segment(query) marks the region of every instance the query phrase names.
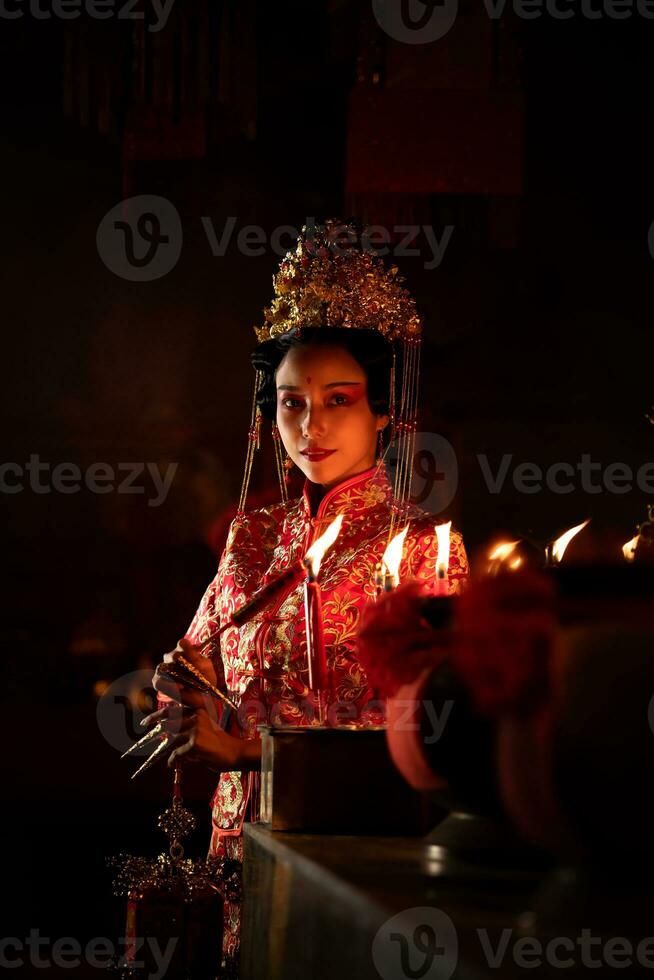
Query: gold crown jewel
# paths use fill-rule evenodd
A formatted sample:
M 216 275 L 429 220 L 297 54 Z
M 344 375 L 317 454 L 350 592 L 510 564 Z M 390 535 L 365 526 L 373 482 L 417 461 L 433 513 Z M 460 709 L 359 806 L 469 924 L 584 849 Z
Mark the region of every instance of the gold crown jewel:
M 354 220 L 347 221 L 327 220 L 323 225 L 304 225 L 294 249 L 287 253 L 273 279 L 274 297 L 270 306 L 264 310 L 264 326 L 254 328 L 260 344 L 297 328 L 323 326 L 375 330 L 391 341 L 419 339 L 421 323 L 413 298 L 402 284 L 404 280 L 396 266 L 386 267 L 382 259 L 374 253 L 369 231 Z

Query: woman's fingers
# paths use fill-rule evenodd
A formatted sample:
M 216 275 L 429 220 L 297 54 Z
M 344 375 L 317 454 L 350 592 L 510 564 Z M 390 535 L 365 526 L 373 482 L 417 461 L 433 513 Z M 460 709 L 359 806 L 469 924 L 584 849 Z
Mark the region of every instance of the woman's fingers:
M 182 732 L 166 733 L 166 746 L 165 750 L 166 754 L 177 749 L 192 740 L 192 734 L 186 731 Z M 171 755 L 168 755 L 168 759 L 170 760 Z
M 179 640 L 175 649 L 166 653 L 163 658 L 163 662 L 170 663 L 174 663 L 181 652 L 188 660 L 202 659 L 200 651 L 202 646 L 193 644 L 187 637 L 183 637 Z
M 191 738 L 187 738 L 186 741 L 180 743 L 169 756 L 167 765 L 172 768 L 175 764 L 175 763 L 188 756 L 189 761 L 194 761 L 192 753 L 195 743 Z
M 165 717 L 165 713 L 168 709 L 166 708 L 162 708 L 144 717 L 140 722 L 140 726 L 147 729 L 151 727 L 164 717 Z
M 197 739 L 198 716 L 194 713 L 184 720 L 184 728 L 175 735 L 169 736 L 168 750 L 173 750 L 168 757 L 168 767 L 174 766 L 176 761 L 180 761 L 183 758 L 187 756 L 189 761 L 196 761 L 197 756 L 194 751 Z
M 216 668 L 210 653 L 206 654 L 203 651 L 207 649 L 207 644 L 196 644 L 186 637 L 182 637 L 178 643 L 176 654 L 182 657 L 190 663 L 203 674 L 212 680 L 216 673 Z M 215 684 L 215 679 L 211 681 Z
M 195 712 L 189 711 L 189 712 L 166 719 L 162 723 L 163 731 L 172 735 L 185 733 L 194 728 L 196 724 L 196 719 Z
M 157 692 L 169 697 L 179 704 L 195 709 L 203 706 L 206 702 L 208 696 L 202 692 L 186 686 L 160 673 L 156 673 L 153 679 L 153 685 Z
M 140 725 L 145 728 L 149 728 L 160 721 L 174 716 L 179 713 L 180 714 L 186 709 L 182 705 L 172 702 L 167 705 L 153 712 L 146 716 L 141 720 Z
M 204 659 L 201 653 L 201 646 L 198 644 L 194 644 L 186 635 L 178 641 L 178 647 L 188 660 Z
M 167 732 L 166 754 L 168 758 L 168 765 L 172 767 L 176 762 L 185 757 L 190 761 L 202 761 L 221 771 L 236 771 L 242 758 L 242 745 L 241 740 L 225 733 L 215 722 L 205 710 L 189 713 L 178 720 L 178 729 Z

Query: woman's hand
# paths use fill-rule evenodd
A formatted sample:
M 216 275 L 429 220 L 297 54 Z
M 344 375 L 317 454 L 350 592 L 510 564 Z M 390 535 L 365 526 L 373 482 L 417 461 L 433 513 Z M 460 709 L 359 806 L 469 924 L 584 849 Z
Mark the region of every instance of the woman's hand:
M 171 703 L 143 719 L 142 725 L 147 728 L 159 722 L 168 736 L 168 749 L 172 750 L 168 760 L 169 767 L 184 759 L 203 762 L 211 768 L 221 772 L 234 771 L 245 771 L 257 767 L 260 757 L 260 740 L 245 740 L 227 734 L 217 722 L 215 714 L 202 707 L 192 711 L 182 705 Z
M 178 683 L 160 672 L 159 665 L 156 669 L 152 682 L 154 688 L 157 692 L 174 701 L 187 707 L 195 709 L 206 707 L 215 702 L 212 695 L 200 691 L 194 688 Z M 202 655 L 200 646 L 192 644 L 185 636 L 178 643 L 176 649 L 164 655 L 163 664 L 175 664 L 178 660 L 180 654 L 198 669 L 213 686 L 219 687 L 219 682 L 217 674 L 211 659 Z

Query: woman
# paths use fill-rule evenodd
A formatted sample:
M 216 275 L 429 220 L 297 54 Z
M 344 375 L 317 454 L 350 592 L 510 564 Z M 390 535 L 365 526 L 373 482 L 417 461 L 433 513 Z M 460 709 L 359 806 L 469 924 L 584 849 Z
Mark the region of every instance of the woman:
M 146 719 L 149 725 L 161 719 L 169 732 L 170 764 L 182 758 L 202 761 L 222 774 L 213 799 L 212 852 L 240 858 L 242 825 L 248 811 L 256 820 L 260 747 L 256 724 L 315 725 L 316 704 L 308 683 L 302 583 L 294 582 L 249 622 L 218 634 L 219 627 L 267 583 L 304 556 L 310 543 L 341 513 L 344 521 L 338 538 L 322 560 L 319 579 L 323 598 L 324 629 L 331 683 L 327 709 L 327 724 L 380 724 L 385 707 L 370 687 L 356 656 L 356 636 L 361 608 L 375 598 L 375 571 L 392 533 L 408 526 L 399 578 L 416 578 L 429 589 L 435 577 L 436 546 L 433 517 L 409 504 L 412 437 L 415 431 L 419 324 L 413 304 L 396 273 L 362 249 L 359 232 L 348 225 L 350 245 L 334 249 L 333 224 L 326 224 L 311 241 L 304 230 L 294 253 L 289 253 L 274 281 L 276 295 L 252 358 L 257 374 L 244 489 L 219 567 L 183 640 L 163 661 L 172 662 L 180 652 L 239 705 L 235 723 L 225 732 L 214 708 L 200 692 L 178 687 L 157 670 L 153 684 L 161 695 L 175 699 Z M 272 420 L 280 476 L 288 465 L 297 465 L 306 478 L 302 497 L 249 512 L 244 507 L 249 475 L 263 419 Z M 461 535 L 452 532 L 449 588 L 455 592 L 468 570 Z M 238 908 L 227 907 L 226 954 L 233 957 L 238 947 Z M 400 444 L 393 488 L 387 476 L 383 456 L 392 436 Z

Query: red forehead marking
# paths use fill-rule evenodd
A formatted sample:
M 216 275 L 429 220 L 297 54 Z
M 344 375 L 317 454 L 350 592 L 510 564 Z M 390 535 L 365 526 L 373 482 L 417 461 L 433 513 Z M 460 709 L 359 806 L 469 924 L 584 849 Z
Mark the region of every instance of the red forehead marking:
M 311 377 L 307 377 L 306 380 L 307 383 L 311 383 Z

